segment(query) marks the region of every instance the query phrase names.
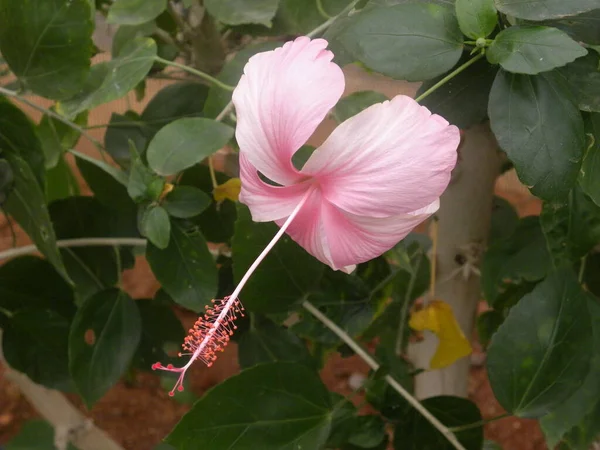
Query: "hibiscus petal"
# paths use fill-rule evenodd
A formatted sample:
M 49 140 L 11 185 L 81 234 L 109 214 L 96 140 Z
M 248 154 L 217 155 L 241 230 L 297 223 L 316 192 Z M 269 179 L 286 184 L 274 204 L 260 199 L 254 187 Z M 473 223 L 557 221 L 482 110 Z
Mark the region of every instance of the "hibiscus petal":
M 439 207 L 439 199 L 435 201 L 426 207 L 408 214 L 404 214 L 383 218 L 373 218 L 355 215 L 342 211 L 334 205 L 324 201 L 322 208 L 322 216 L 324 231 L 332 265 L 336 269 L 370 260 L 382 254 L 390 249 L 400 241 L 416 226 L 437 211 Z
M 322 146 L 313 153 L 303 168 L 302 173 L 317 177 L 325 198 L 345 211 L 356 215 L 374 217 L 386 217 L 418 210 L 430 204 L 440 196 L 449 183 L 451 171 L 456 163 L 460 134 L 458 128 L 450 125 L 440 116 L 432 115 L 428 109 L 419 105 L 411 97 L 397 96 L 393 100 L 371 106 L 338 126 Z
M 248 206 L 252 216 L 253 221 L 260 222 L 271 221 L 288 217 L 301 200 L 303 195 L 309 187 L 308 183 L 302 183 L 296 184 L 286 187 L 280 187 L 269 185 L 260 179 L 256 169 L 243 154 L 240 154 L 240 178 L 242 182 L 239 198 L 240 202 Z
M 325 49 L 329 43 L 322 39 L 311 40 L 306 37 L 300 37 L 278 49 L 253 56 L 245 66 L 244 73 L 233 94 L 237 117 L 236 137 L 240 150 L 263 175 L 281 185 L 293 184 L 302 178 L 291 162 L 291 157 L 308 139 L 341 96 L 345 86 L 343 73 L 337 65 L 331 62 L 333 54 Z

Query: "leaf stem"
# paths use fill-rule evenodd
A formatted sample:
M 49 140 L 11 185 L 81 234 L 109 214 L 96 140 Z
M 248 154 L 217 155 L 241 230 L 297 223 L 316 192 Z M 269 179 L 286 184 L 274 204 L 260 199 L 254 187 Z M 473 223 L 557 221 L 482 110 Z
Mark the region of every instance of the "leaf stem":
M 316 6 L 319 13 L 322 17 L 326 19 L 330 19 L 331 17 L 325 10 L 323 6 L 322 0 L 315 0 L 316 2 Z
M 450 431 L 455 433 L 464 431 L 483 426 L 489 423 L 509 417 L 511 414 L 505 413 L 498 416 L 487 419 L 483 419 L 477 422 L 461 426 L 453 427 L 449 428 Z
M 458 450 L 466 450 L 462 444 L 457 439 L 451 430 L 444 425 L 434 416 L 413 396 L 398 382 L 391 375 L 386 375 L 384 378 L 392 388 L 396 391 L 427 420 Z M 380 366 L 376 360 L 342 329 L 325 315 L 309 301 L 303 300 L 302 306 L 343 341 L 362 359 L 376 372 Z
M 347 15 L 351 10 L 355 7 L 359 0 L 354 0 L 345 8 L 338 14 L 330 18 L 322 24 L 317 27 L 313 30 L 306 34 L 307 37 L 311 38 L 319 34 L 324 31 L 336 21 L 339 17 Z
M 395 353 L 399 358 L 402 353 L 405 329 L 406 329 L 406 319 L 408 312 L 410 302 L 410 298 L 412 294 L 420 266 L 424 255 L 420 252 L 418 258 L 415 264 L 415 267 L 411 275 L 403 301 L 396 340 Z
M 588 255 L 586 255 L 581 258 L 579 273 L 578 276 L 578 282 L 581 284 L 583 281 L 586 266 L 587 258 Z
M 460 66 L 453 71 L 420 95 L 414 99 L 418 102 L 425 98 L 459 74 L 465 70 L 476 62 L 484 57 L 484 53 L 481 53 L 471 59 Z
M 195 75 L 209 82 L 222 89 L 230 92 L 234 90 L 234 86 L 231 86 L 222 82 L 216 78 L 208 74 L 193 68 L 189 66 L 172 61 L 156 56 L 155 61 L 169 66 L 176 67 L 183 70 L 187 72 Z
M 105 149 L 103 145 L 97 140 L 86 132 L 86 130 L 72 121 L 49 109 L 32 102 L 15 91 L 10 90 L 0 86 L 0 93 L 13 98 L 63 123 L 79 133 L 87 139 L 100 150 L 100 154 L 103 160 L 105 159 L 103 152 Z

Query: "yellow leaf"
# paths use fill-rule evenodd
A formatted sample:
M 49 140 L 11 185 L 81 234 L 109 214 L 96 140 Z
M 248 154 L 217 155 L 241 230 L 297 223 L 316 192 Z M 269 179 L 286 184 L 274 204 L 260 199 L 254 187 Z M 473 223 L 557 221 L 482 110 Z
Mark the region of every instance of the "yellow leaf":
M 452 309 L 449 304 L 439 300 L 433 300 L 423 309 L 413 313 L 409 322 L 409 326 L 416 331 L 429 330 L 438 336 L 439 343 L 435 353 L 430 363 L 430 369 L 440 369 L 448 366 L 452 364 L 463 357 L 467 356 L 472 352 L 472 348 L 469 342 L 464 335 L 454 316 Z
M 238 178 L 232 178 L 223 184 L 216 186 L 213 192 L 213 196 L 216 202 L 221 202 L 227 199 L 236 202 L 238 199 L 241 188 L 241 180 Z

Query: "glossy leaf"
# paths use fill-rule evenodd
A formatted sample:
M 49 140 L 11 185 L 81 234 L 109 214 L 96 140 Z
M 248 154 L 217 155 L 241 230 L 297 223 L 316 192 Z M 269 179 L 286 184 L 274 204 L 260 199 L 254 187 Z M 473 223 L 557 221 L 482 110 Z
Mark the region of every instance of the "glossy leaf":
M 536 21 L 573 15 L 598 8 L 597 0 L 570 0 L 566 2 L 563 0 L 545 0 L 526 2 L 519 0 L 494 0 L 498 10 L 505 14 L 524 19 L 534 20 Z
M 132 299 L 125 293 L 116 289 L 109 289 L 100 292 L 87 299 L 79 309 L 72 324 L 69 339 L 69 365 L 71 374 L 78 391 L 89 408 L 101 398 L 118 380 L 128 368 L 140 340 L 141 332 L 141 321 L 138 309 Z
M 409 3 L 388 7 L 373 8 L 360 14 L 343 32 L 338 38 L 347 51 L 355 58 L 371 69 L 393 78 L 415 81 L 420 81 L 433 78 L 451 69 L 461 57 L 463 40 L 452 8 L 434 4 L 415 4 Z
M 279 326 L 267 319 L 259 317 L 255 315 L 251 319 L 253 324 L 248 331 L 242 334 L 238 346 L 238 355 L 239 363 L 242 368 L 247 368 L 261 363 L 283 361 L 295 362 L 311 367 L 315 367 L 315 362 L 308 351 L 306 344 L 293 333 L 287 329 Z
M 386 101 L 388 98 L 383 94 L 373 91 L 359 91 L 341 99 L 334 108 L 332 114 L 335 120 L 339 123 L 341 123 L 372 105 Z
M 6 157 L 12 168 L 14 176 L 14 186 L 4 205 L 5 210 L 16 220 L 34 242 L 37 247 L 67 281 L 71 282 L 66 270 L 56 243 L 56 237 L 45 201 L 44 195 L 29 165 L 18 156 L 6 154 Z
M 450 450 L 455 447 L 419 413 L 411 408 L 408 413 L 402 417 L 401 421 L 396 425 L 394 433 L 394 449 L 401 450 L 421 450 L 425 449 Z M 476 405 L 469 400 L 457 397 L 444 396 L 426 398 L 421 404 L 426 408 L 444 424 L 449 427 L 457 427 L 481 421 L 481 415 Z M 478 427 L 455 433 L 456 437 L 467 450 L 480 450 L 483 444 L 483 427 Z
M 572 91 L 574 92 L 577 103 L 580 110 L 591 112 L 600 112 L 600 56 L 595 52 L 589 52 L 587 56 L 579 59 L 561 69 L 559 73 L 565 78 Z
M 205 0 L 205 6 L 208 12 L 220 22 L 229 25 L 252 24 L 258 24 L 270 27 L 272 23 L 272 19 L 276 12 L 279 4 L 279 0 Z
M 500 64 L 505 71 L 531 75 L 561 67 L 587 54 L 587 50 L 573 40 L 565 33 L 555 28 L 538 26 L 530 26 L 526 27 L 514 26 L 502 31 L 497 35 L 486 53 L 488 61 L 493 64 Z
M 147 152 L 149 166 L 157 173 L 164 176 L 175 174 L 203 160 L 223 147 L 233 136 L 233 129 L 227 125 L 206 118 L 184 118 L 173 122 L 161 129 L 150 143 Z
M 52 389 L 68 390 L 71 384 L 69 374 L 67 348 L 70 321 L 52 310 L 42 309 L 21 309 L 10 318 L 9 325 L 4 330 L 2 342 L 2 349 L 7 362 L 13 368 L 25 374 L 33 381 Z
M 534 77 L 508 73 L 500 70 L 492 87 L 488 111 L 492 129 L 500 146 L 514 164 L 521 181 L 528 186 L 535 195 L 544 199 L 559 198 L 566 195 L 575 182 L 582 160 L 584 148 L 583 120 L 566 87 L 555 77 L 546 74 Z
M 142 235 L 148 238 L 151 243 L 159 249 L 163 250 L 167 248 L 170 240 L 171 225 L 168 213 L 165 209 L 160 206 L 150 206 L 144 213 L 142 218 L 140 227 Z
M 301 365 L 293 363 L 278 362 L 252 367 L 226 380 L 206 393 L 183 418 L 167 438 L 166 442 L 181 450 L 189 450 L 208 447 L 215 450 L 250 450 L 259 448 L 263 450 L 279 450 L 299 448 L 315 449 L 323 447 L 328 435 L 331 419 L 331 406 L 328 392 L 315 372 Z
M 493 337 L 487 353 L 487 367 L 491 385 L 496 397 L 505 410 L 520 417 L 540 417 L 554 410 L 579 389 L 589 370 L 593 343 L 593 332 L 587 304 L 587 294 L 581 289 L 575 276 L 569 269 L 551 274 L 511 309 L 507 317 Z
M 588 139 L 591 140 L 585 154 L 579 175 L 579 184 L 582 190 L 591 197 L 592 200 L 598 205 L 600 205 L 600 177 L 597 175 L 600 174 L 600 113 L 594 113 L 589 116 L 585 124 Z
M 86 0 L 25 0 L 21 1 L 3 0 L 0 3 L 0 51 L 14 73 L 36 94 L 53 99 L 62 100 L 78 92 L 83 85 L 89 72 L 92 53 L 92 36 L 94 25 L 91 19 L 90 3 Z
M 497 12 L 494 4 L 494 0 L 456 0 L 455 5 L 456 14 L 461 31 L 467 36 L 473 39 L 484 38 L 491 34 L 494 30 L 497 24 Z
M 172 216 L 178 218 L 188 218 L 196 216 L 202 213 L 211 203 L 211 199 L 200 189 L 190 186 L 175 186 L 173 190 L 167 194 L 162 205 L 165 210 Z
M 259 266 L 244 288 L 242 297 L 244 306 L 248 311 L 259 312 L 281 312 L 300 300 L 318 281 L 323 272 L 323 265 L 287 236 L 284 235 Z M 256 223 L 252 221 L 249 211 L 245 206 L 238 205 L 238 214 L 232 246 L 233 254 L 233 270 L 236 281 L 240 280 L 248 268 L 275 235 L 279 228 L 273 223 Z
M 154 19 L 162 13 L 167 8 L 167 0 L 116 0 L 114 4 L 109 8 L 107 19 L 109 23 L 123 25 L 139 25 Z
M 217 289 L 217 269 L 213 258 L 208 249 L 206 241 L 200 232 L 196 230 L 192 231 L 185 230 L 178 224 L 174 222 L 171 226 L 171 234 L 168 246 L 162 250 L 149 243 L 146 250 L 146 257 L 154 274 L 164 290 L 180 305 L 195 312 L 203 311 L 205 306 L 215 297 Z
M 71 118 L 82 111 L 95 108 L 100 105 L 120 98 L 136 87 L 147 75 L 154 62 L 157 50 L 156 44 L 152 39 L 139 37 L 133 40 L 124 47 L 117 58 L 110 61 L 97 64 L 92 67 L 90 74 L 81 90 L 73 97 L 58 104 L 56 108 L 58 112 Z

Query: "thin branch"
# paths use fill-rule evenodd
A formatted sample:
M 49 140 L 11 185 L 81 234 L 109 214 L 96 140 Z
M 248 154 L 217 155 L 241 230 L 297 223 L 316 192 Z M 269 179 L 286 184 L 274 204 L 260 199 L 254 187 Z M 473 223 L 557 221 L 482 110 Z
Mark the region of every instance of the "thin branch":
M 220 88 L 227 91 L 233 91 L 234 87 L 224 83 L 210 75 L 186 65 L 178 63 L 174 61 L 170 61 L 166 59 L 156 56 L 154 59 L 158 62 L 170 66 L 175 67 L 192 74 L 197 76 L 211 83 Z
M 305 300 L 301 305 L 345 343 L 362 359 L 370 366 L 372 370 L 377 371 L 380 366 L 378 362 L 343 330 L 325 315 L 311 303 Z M 414 397 L 399 383 L 391 375 L 386 375 L 384 378 L 388 383 L 395 390 L 428 421 L 458 450 L 466 450 L 453 433 L 434 416 Z
M 319 34 L 324 31 L 328 28 L 339 18 L 348 14 L 355 7 L 359 0 L 356 0 L 352 2 L 338 14 L 332 17 L 316 28 L 310 32 L 305 35 L 311 38 Z

